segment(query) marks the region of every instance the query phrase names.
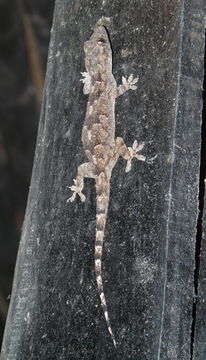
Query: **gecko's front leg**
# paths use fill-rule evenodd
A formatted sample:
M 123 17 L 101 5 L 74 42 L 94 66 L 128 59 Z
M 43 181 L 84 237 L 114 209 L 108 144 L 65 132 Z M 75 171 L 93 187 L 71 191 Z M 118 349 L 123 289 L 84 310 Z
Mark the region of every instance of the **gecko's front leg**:
M 73 195 L 66 201 L 69 202 L 69 201 L 72 202 L 75 200 L 77 194 L 79 195 L 82 202 L 86 201 L 85 200 L 85 196 L 82 192 L 84 185 L 84 178 L 86 177 L 90 178 L 94 178 L 96 177 L 94 173 L 94 166 L 92 163 L 88 162 L 89 163 L 84 163 L 79 166 L 78 169 L 77 173 L 77 177 L 78 178 L 74 179 L 74 185 L 70 186 L 70 188 L 73 192 Z
M 134 78 L 133 79 L 133 74 L 131 74 L 128 79 L 127 81 L 125 77 L 122 77 L 122 85 L 118 86 L 116 90 L 116 97 L 120 96 L 121 95 L 127 91 L 131 89 L 134 90 L 138 89 L 137 88 L 137 86 L 135 85 L 138 81 L 138 77 Z
M 84 78 L 80 79 L 81 83 L 82 81 L 84 85 L 83 89 L 83 92 L 85 95 L 90 93 L 91 77 L 88 71 L 86 72 L 81 72 L 81 73 L 83 77 Z
M 144 145 L 144 143 L 143 143 L 138 144 L 136 139 L 131 147 L 127 147 L 124 141 L 121 137 L 117 137 L 115 140 L 116 152 L 120 155 L 126 160 L 127 160 L 127 163 L 125 171 L 128 172 L 131 170 L 131 162 L 133 158 L 135 158 L 141 161 L 145 161 L 146 159 L 147 158 L 143 155 L 139 154 L 139 152 L 143 149 Z

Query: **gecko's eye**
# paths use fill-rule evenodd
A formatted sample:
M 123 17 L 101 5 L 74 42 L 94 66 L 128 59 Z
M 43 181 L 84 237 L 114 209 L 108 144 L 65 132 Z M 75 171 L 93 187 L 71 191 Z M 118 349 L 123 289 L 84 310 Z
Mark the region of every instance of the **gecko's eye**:
M 99 40 L 98 38 L 97 44 L 101 46 L 104 46 L 106 43 L 105 39 L 101 38 Z

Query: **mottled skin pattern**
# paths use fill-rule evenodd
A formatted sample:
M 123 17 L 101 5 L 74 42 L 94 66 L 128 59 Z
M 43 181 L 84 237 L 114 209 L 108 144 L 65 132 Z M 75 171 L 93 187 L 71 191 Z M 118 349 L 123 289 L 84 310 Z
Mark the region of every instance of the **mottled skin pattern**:
M 140 160 L 145 161 L 145 156 L 137 154 L 143 148 L 144 144 L 137 146 L 137 142 L 135 141 L 132 148 L 128 148 L 124 143 L 123 139 L 119 137 L 115 138 L 115 98 L 130 89 L 136 90 L 135 84 L 139 79 L 133 79 L 133 75 L 130 75 L 129 79 L 122 78 L 123 84 L 118 87 L 112 73 L 112 52 L 106 28 L 101 25 L 97 25 L 90 39 L 84 43 L 86 73 L 82 73 L 84 86 L 83 93 L 89 95 L 85 120 L 82 133 L 82 142 L 88 162 L 84 163 L 78 167 L 77 177 L 74 181 L 74 185 L 70 187 L 73 191 L 73 195 L 67 200 L 74 201 L 77 193 L 84 203 L 85 197 L 82 192 L 84 184 L 84 177 L 94 178 L 96 185 L 96 199 L 97 203 L 96 210 L 96 230 L 95 253 L 95 269 L 97 285 L 107 326 L 107 327 L 116 348 L 116 341 L 112 330 L 108 313 L 106 301 L 103 288 L 101 262 L 104 233 L 108 208 L 110 189 L 110 179 L 112 170 L 116 163 L 120 155 L 127 160 L 126 172 L 131 169 L 131 160 L 135 157 Z

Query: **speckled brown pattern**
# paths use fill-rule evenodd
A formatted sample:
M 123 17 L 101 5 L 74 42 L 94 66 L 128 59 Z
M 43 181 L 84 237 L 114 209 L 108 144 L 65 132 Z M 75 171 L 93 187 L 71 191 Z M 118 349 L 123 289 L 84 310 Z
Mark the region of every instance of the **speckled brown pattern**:
M 85 55 L 85 64 L 87 72 L 82 73 L 84 86 L 83 93 L 89 95 L 85 120 L 82 133 L 82 141 L 86 155 L 88 158 L 89 162 L 83 164 L 78 167 L 77 177 L 74 181 L 74 185 L 70 187 L 74 192 L 68 201 L 74 201 L 77 193 L 84 202 L 86 197 L 82 192 L 84 184 L 84 177 L 95 178 L 97 198 L 96 219 L 95 267 L 96 281 L 107 326 L 115 347 L 116 343 L 114 335 L 112 331 L 105 297 L 103 289 L 102 272 L 101 262 L 104 233 L 106 222 L 110 190 L 110 183 L 111 173 L 120 155 L 127 160 L 126 172 L 131 169 L 131 160 L 134 156 L 139 160 L 145 161 L 145 156 L 137 154 L 143 148 L 144 144 L 137 146 L 137 142 L 135 141 L 132 148 L 128 148 L 124 143 L 123 139 L 119 137 L 115 139 L 115 98 L 130 89 L 135 90 L 138 79 L 130 75 L 128 79 L 122 78 L 123 84 L 118 87 L 112 73 L 112 53 L 109 39 L 106 28 L 101 24 L 101 19 L 97 25 L 94 32 L 90 38 L 84 45 Z

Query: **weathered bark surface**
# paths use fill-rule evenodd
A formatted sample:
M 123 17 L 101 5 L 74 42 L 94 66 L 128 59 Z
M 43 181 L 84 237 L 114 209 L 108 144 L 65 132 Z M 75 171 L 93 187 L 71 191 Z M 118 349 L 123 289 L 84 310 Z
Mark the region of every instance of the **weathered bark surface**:
M 190 356 L 196 226 L 198 209 L 198 185 L 201 138 L 201 121 L 204 43 L 203 0 L 179 1 L 121 1 L 57 0 L 48 61 L 47 75 L 31 186 L 23 232 L 20 245 L 12 296 L 2 352 L 2 360 L 28 359 L 155 359 L 188 360 Z M 144 153 L 147 157 L 147 162 L 133 162 L 131 172 L 125 173 L 125 161 L 120 158 L 113 172 L 111 184 L 111 192 L 103 256 L 103 274 L 108 307 L 112 325 L 118 345 L 116 351 L 107 330 L 97 291 L 94 272 L 95 206 L 95 189 L 93 180 L 85 180 L 86 203 L 82 204 L 79 200 L 72 204 L 65 203 L 71 193 L 68 187 L 76 175 L 77 166 L 85 160 L 81 139 L 81 131 L 85 115 L 87 96 L 83 96 L 80 71 L 84 71 L 83 43 L 91 36 L 93 26 L 102 15 L 112 20 L 108 26 L 113 50 L 113 73 L 119 84 L 123 75 L 127 77 L 132 73 L 140 77 L 137 90 L 129 92 L 116 101 L 116 135 L 124 137 L 126 144 L 131 145 L 135 139 L 145 142 Z

